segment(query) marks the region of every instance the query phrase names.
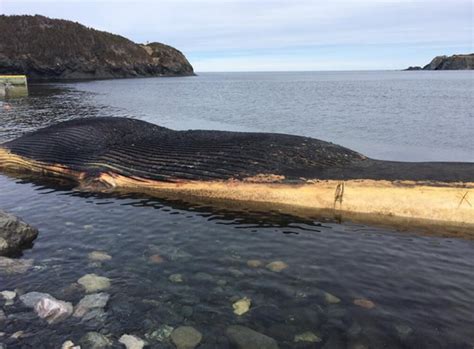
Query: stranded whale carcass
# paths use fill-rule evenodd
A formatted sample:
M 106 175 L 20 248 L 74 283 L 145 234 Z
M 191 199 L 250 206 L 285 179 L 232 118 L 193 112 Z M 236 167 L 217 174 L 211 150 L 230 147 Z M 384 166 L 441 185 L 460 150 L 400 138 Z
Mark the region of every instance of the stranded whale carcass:
M 234 200 L 333 212 L 339 215 L 367 215 L 379 222 L 396 218 L 469 228 L 474 227 L 474 163 L 413 163 L 374 160 L 346 148 L 312 138 L 279 134 L 193 130 L 189 131 L 175 131 L 135 119 L 117 118 L 87 118 L 67 121 L 41 129 L 0 145 L 0 169 L 6 172 L 30 172 L 69 178 L 77 182 L 81 188 L 97 191 L 112 190 L 159 195 L 174 194 L 229 201 Z

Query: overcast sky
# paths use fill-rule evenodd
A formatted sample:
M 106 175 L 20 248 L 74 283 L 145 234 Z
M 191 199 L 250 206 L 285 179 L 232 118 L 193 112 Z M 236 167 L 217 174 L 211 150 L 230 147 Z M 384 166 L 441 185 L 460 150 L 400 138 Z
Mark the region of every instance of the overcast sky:
M 288 0 L 284 1 L 264 0 L 140 0 L 136 1 L 112 0 L 0 0 L 0 14 L 42 14 L 50 17 L 74 20 L 88 26 L 122 35 L 136 42 L 158 41 L 177 47 L 188 57 L 197 72 L 212 71 L 332 70 L 399 69 L 412 65 L 425 65 L 436 55 L 473 52 L 473 29 L 474 13 L 472 0 Z

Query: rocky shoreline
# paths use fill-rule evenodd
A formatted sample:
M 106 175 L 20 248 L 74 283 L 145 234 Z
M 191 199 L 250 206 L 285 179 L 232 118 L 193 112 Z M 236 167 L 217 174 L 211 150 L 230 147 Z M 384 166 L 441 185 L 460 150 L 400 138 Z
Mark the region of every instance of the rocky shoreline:
M 219 340 L 212 347 L 207 333 L 200 328 L 199 324 L 189 320 L 200 306 L 199 302 L 190 301 L 177 312 L 163 312 L 166 303 L 145 298 L 141 300 L 144 307 L 159 315 L 159 324 L 144 320 L 142 324 L 137 324 L 136 331 L 124 332 L 121 323 L 134 313 L 139 305 L 114 293 L 115 280 L 97 274 L 103 274 L 105 265 L 114 259 L 106 251 L 91 251 L 87 256 L 88 264 L 98 272 L 86 274 L 71 284 L 61 287 L 53 295 L 40 291 L 30 291 L 25 293 L 23 289 L 6 290 L 0 291 L 0 324 L 2 328 L 0 335 L 0 348 L 13 347 L 25 339 L 29 344 L 39 345 L 43 339 L 36 337 L 34 328 L 44 331 L 59 329 L 81 329 L 82 335 L 72 334 L 62 338 L 61 349 L 86 349 L 124 348 L 131 349 L 154 348 L 169 348 L 186 349 L 216 347 L 230 347 L 240 349 L 276 349 L 280 347 L 277 338 L 288 335 L 287 330 L 296 331 L 290 343 L 292 347 L 304 348 L 321 347 L 327 349 L 339 347 L 341 342 L 337 334 L 326 338 L 320 331 L 283 325 L 265 333 L 255 326 L 246 323 L 251 314 L 257 314 L 274 322 L 279 318 L 279 310 L 276 305 L 264 304 L 253 305 L 249 297 L 232 296 L 226 301 L 229 314 L 233 307 L 232 321 L 226 325 L 217 323 Z M 216 287 L 209 292 L 214 295 L 225 294 L 234 279 L 245 278 L 246 272 L 261 273 L 267 272 L 282 275 L 292 267 L 280 260 L 267 261 L 256 259 L 251 259 L 242 264 L 242 270 L 229 268 L 229 279 L 216 279 L 213 275 L 202 272 L 193 275 L 187 274 L 177 278 L 171 274 L 169 278 L 170 284 L 179 284 L 183 287 L 192 280 Z M 339 323 L 348 313 L 340 306 L 343 300 L 328 292 L 320 290 L 318 301 L 321 314 L 303 310 L 291 316 L 302 320 L 322 316 L 327 311 L 328 321 Z M 165 253 L 162 257 L 155 253 L 148 256 L 148 263 L 159 265 L 168 261 L 187 259 L 192 257 L 181 250 L 168 251 L 162 248 Z M 376 307 L 374 303 L 367 299 L 354 299 L 352 304 L 364 312 Z M 351 348 L 367 349 L 366 343 L 354 338 Z M 360 334 L 361 328 L 353 328 L 355 338 Z M 257 304 L 263 302 L 256 299 Z M 407 326 L 407 331 L 413 330 Z
M 445 55 L 436 57 L 428 64 L 423 67 L 419 66 L 411 66 L 404 70 L 409 71 L 432 70 L 474 70 L 474 54 L 458 54 L 460 55 L 445 56 Z
M 9 16 L 1 15 L 0 20 L 0 74 L 25 74 L 32 81 L 101 79 L 164 76 L 190 76 L 195 74 L 193 68 L 182 52 L 170 46 L 155 42 L 144 45 L 137 44 L 121 36 L 93 29 L 72 21 L 53 19 L 42 16 Z

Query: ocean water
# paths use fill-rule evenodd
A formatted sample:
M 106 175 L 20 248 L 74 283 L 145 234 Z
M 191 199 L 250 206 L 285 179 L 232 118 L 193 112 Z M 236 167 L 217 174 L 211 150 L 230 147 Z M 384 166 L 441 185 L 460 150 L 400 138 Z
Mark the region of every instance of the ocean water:
M 121 348 L 118 339 L 122 334 L 132 334 L 147 340 L 150 348 L 174 348 L 172 340 L 155 336 L 164 326 L 192 326 L 203 335 L 198 348 L 231 348 L 231 343 L 225 331 L 229 326 L 238 324 L 274 338 L 280 348 L 474 348 L 474 240 L 457 238 L 315 218 L 300 218 L 274 211 L 260 211 L 254 208 L 205 206 L 190 202 L 166 201 L 143 197 L 102 195 L 79 193 L 67 184 L 49 183 L 40 178 L 16 178 L 0 174 L 0 209 L 17 214 L 41 231 L 33 246 L 15 258 L 33 259 L 33 268 L 24 273 L 8 275 L 0 270 L 0 291 L 16 289 L 19 294 L 34 291 L 45 292 L 76 305 L 85 293 L 75 284 L 82 275 L 93 273 L 110 279 L 110 299 L 102 314 L 88 319 L 69 318 L 57 324 L 47 324 L 17 300 L 11 306 L 0 300 L 6 319 L 0 321 L 0 342 L 8 348 L 58 348 L 68 339 L 78 343 L 88 331 L 97 331 L 108 337 L 114 347 Z M 216 129 L 291 133 L 319 138 L 346 146 L 375 158 L 410 161 L 474 161 L 474 75 L 470 72 L 304 72 L 298 73 L 208 73 L 193 77 L 113 80 L 30 85 L 30 97 L 0 101 L 0 142 L 52 123 L 78 117 L 117 116 L 135 117 L 175 129 Z M 239 316 L 233 312 L 233 303 L 245 297 L 252 301 L 248 312 Z M 91 261 L 87 254 L 98 249 L 113 257 L 103 262 Z M 286 268 L 278 272 L 266 266 L 275 261 L 285 262 Z M 314 342 L 297 341 L 309 331 Z M 16 331 L 24 331 L 20 338 L 10 338 Z M 251 260 L 261 261 L 259 266 L 248 266 Z

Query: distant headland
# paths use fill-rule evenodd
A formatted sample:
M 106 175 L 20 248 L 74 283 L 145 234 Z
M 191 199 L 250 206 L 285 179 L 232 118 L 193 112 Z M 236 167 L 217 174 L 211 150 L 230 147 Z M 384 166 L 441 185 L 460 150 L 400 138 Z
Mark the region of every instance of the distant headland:
M 423 67 L 418 66 L 414 66 L 404 69 L 410 71 L 412 70 L 474 70 L 474 54 L 457 54 L 459 55 L 445 56 L 446 55 L 436 57 L 428 64 Z
M 33 16 L 10 16 L 0 15 L 0 74 L 25 74 L 32 80 L 100 79 L 157 76 L 183 76 L 194 75 L 193 67 L 179 50 L 161 43 L 137 44 L 121 36 L 93 29 L 72 21 L 53 19 L 39 15 Z

